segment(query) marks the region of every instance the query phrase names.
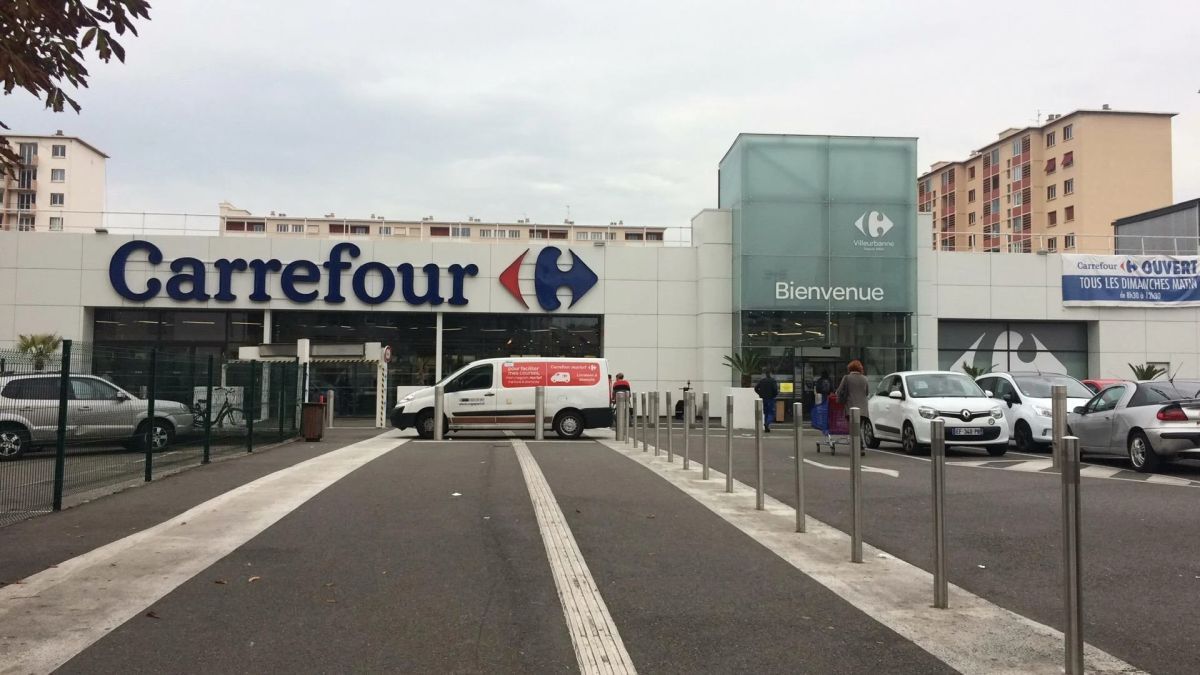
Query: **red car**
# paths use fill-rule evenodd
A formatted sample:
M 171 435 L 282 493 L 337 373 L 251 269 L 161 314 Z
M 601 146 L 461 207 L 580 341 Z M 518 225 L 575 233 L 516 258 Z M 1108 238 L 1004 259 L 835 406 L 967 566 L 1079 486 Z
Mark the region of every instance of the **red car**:
M 1125 381 L 1120 379 L 1084 379 L 1080 381 L 1091 390 L 1096 393 L 1111 385 Z

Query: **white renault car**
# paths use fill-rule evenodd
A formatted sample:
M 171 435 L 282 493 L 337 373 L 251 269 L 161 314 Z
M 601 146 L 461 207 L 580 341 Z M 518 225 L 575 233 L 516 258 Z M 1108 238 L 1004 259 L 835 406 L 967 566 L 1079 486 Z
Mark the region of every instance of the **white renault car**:
M 1052 439 L 1051 399 L 1052 385 L 1066 386 L 1068 414 L 1077 407 L 1085 405 L 1092 397 L 1091 391 L 1080 381 L 1067 375 L 1030 372 L 1013 372 L 1009 373 L 990 373 L 977 378 L 976 382 L 986 393 L 990 393 L 1001 406 L 1018 450 L 1026 452 L 1049 449 Z
M 899 442 L 907 455 L 922 452 L 931 444 L 930 421 L 939 418 L 944 419 L 946 445 L 984 447 L 990 456 L 1002 456 L 1008 451 L 1009 429 L 1000 404 L 987 396 L 974 380 L 964 374 L 946 371 L 895 372 L 883 378 L 877 391 L 868 401 L 868 417 L 860 423 L 863 441 L 868 448 L 877 448 L 881 441 Z

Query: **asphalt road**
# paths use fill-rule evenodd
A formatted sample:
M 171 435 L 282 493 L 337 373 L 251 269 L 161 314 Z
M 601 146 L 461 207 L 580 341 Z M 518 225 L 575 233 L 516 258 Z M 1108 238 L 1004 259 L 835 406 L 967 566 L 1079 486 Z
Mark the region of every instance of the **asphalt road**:
M 1124 470 L 1119 460 L 1086 463 L 1113 477 L 1088 479 L 1086 466 L 1081 485 L 1085 640 L 1116 656 L 1153 673 L 1194 673 L 1200 671 L 1200 638 L 1196 630 L 1196 598 L 1200 596 L 1200 530 L 1195 522 L 1200 493 L 1200 472 L 1192 461 L 1172 465 L 1167 475 L 1181 484 L 1146 483 L 1146 475 Z M 1052 627 L 1063 629 L 1061 483 L 1057 472 L 1020 470 L 1048 462 L 1048 455 L 1010 453 L 1002 458 L 991 458 L 981 449 L 949 447 L 945 520 L 949 581 L 997 604 Z M 912 564 L 932 571 L 931 466 L 927 457 L 908 457 L 886 442 L 879 451 L 868 451 L 863 466 L 893 471 L 898 475 L 864 471 L 864 540 Z M 852 522 L 848 452 L 843 448 L 835 455 L 815 453 L 816 431 L 804 435 L 805 458 L 833 469 L 805 463 L 806 513 L 848 533 Z M 794 436 L 788 432 L 764 434 L 764 481 L 766 493 L 794 507 Z M 755 485 L 753 433 L 734 433 L 734 477 L 748 485 Z M 712 465 L 722 471 L 726 465 L 724 430 L 709 436 Z M 698 430 L 691 437 L 692 460 L 699 456 L 702 438 Z M 677 454 L 683 446 L 683 431 L 676 428 L 672 441 Z

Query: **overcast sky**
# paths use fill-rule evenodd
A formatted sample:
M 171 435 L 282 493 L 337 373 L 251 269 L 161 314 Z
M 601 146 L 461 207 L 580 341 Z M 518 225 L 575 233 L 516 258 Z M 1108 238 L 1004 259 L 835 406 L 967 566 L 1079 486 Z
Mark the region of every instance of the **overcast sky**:
M 739 132 L 919 136 L 920 171 L 938 159 L 960 159 L 1007 127 L 1034 124 L 1038 116 L 1109 104 L 1116 109 L 1178 112 L 1174 122 L 1174 190 L 1177 201 L 1200 195 L 1200 6 L 1183 2 L 805 2 L 497 2 L 473 1 L 153 0 L 153 20 L 126 42 L 127 64 L 94 65 L 91 87 L 78 96 L 84 112 L 51 114 L 24 92 L 0 98 L 0 118 L 17 132 L 77 134 L 107 152 L 109 209 L 213 213 L 222 199 L 261 214 L 273 210 L 302 215 L 467 218 L 560 222 L 569 211 L 575 222 L 684 226 L 699 209 L 716 206 L 717 163 Z

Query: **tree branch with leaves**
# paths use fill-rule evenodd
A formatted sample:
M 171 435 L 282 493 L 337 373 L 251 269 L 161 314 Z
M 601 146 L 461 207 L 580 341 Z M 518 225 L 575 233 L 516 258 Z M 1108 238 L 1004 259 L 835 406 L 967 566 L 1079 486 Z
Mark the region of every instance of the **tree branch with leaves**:
M 66 89 L 87 88 L 89 73 L 84 61 L 92 50 L 101 61 L 108 63 L 114 56 L 123 63 L 125 59 L 125 49 L 115 36 L 137 35 L 135 20 L 149 20 L 149 0 L 3 0 L 0 4 L 0 81 L 6 96 L 21 88 L 44 102 L 47 108 L 59 113 L 69 107 L 78 113 L 82 108 Z M 0 172 L 12 174 L 21 160 L 4 135 L 0 134 Z M 0 128 L 7 130 L 8 126 L 0 119 Z

